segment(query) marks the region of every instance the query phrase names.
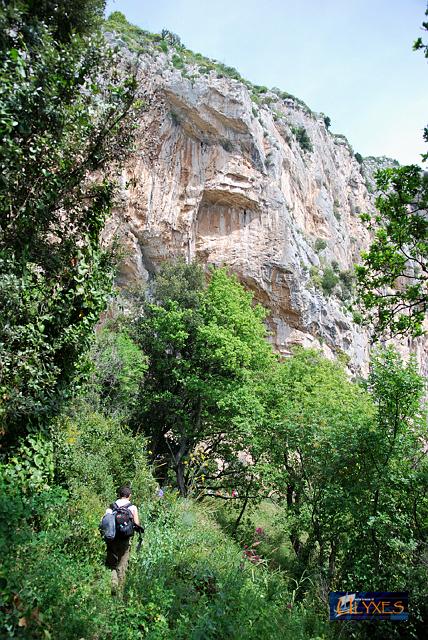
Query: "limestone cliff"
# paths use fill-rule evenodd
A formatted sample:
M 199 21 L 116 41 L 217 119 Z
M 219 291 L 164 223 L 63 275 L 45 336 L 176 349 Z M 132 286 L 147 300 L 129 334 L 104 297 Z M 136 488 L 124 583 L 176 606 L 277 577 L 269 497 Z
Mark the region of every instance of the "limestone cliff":
M 123 172 L 121 202 L 108 226 L 108 232 L 117 231 L 129 250 L 121 270 L 120 282 L 149 277 L 163 260 L 179 255 L 209 265 L 227 265 L 271 312 L 269 320 L 273 340 L 278 350 L 287 354 L 294 343 L 322 348 L 327 355 L 347 353 L 351 372 L 365 372 L 368 358 L 368 334 L 355 324 L 347 307 L 352 287 L 352 267 L 370 239 L 357 214 L 373 207 L 373 170 L 391 160 L 370 158 L 359 163 L 345 137 L 329 132 L 323 115 L 314 113 L 299 100 L 283 92 L 254 86 L 242 80 L 237 72 L 179 47 L 141 31 L 142 36 L 123 52 L 131 56 L 129 49 L 139 49 L 139 78 L 150 105 L 138 125 L 137 146 Z M 426 347 L 421 341 L 417 346 L 421 362 Z M 109 37 L 117 42 L 119 37 L 113 34 Z

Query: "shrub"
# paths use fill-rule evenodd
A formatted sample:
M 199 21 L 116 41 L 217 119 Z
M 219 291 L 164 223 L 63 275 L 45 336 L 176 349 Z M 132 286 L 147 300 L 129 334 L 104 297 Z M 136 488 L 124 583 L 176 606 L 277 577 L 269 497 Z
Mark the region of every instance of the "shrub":
M 317 288 L 321 288 L 321 277 L 320 272 L 318 267 L 312 265 L 309 272 L 310 274 L 310 279 L 313 285 Z
M 354 323 L 358 325 L 361 325 L 363 322 L 363 317 L 361 313 L 358 311 L 356 310 L 352 312 L 352 318 Z
M 94 365 L 94 369 L 91 380 L 92 388 L 95 398 L 99 398 L 100 406 L 105 413 L 125 416 L 130 414 L 135 407 L 140 386 L 147 368 L 147 359 L 140 349 L 124 331 L 118 330 L 114 331 L 114 328 L 105 327 L 98 333 L 96 341 L 92 348 L 91 354 Z
M 261 94 L 266 93 L 268 92 L 268 88 L 266 86 L 254 85 L 253 86 L 253 91 L 257 94 Z
M 305 128 L 303 127 L 292 127 L 292 131 L 302 149 L 311 152 L 313 151 L 313 146 Z
M 331 267 L 325 267 L 321 280 L 321 286 L 323 291 L 325 295 L 329 296 L 333 291 L 335 287 L 339 281 L 339 278 Z
M 342 283 L 343 284 L 350 289 L 353 285 L 355 280 L 355 275 L 353 271 L 354 270 L 345 270 L 347 271 L 342 271 L 339 273 L 339 277 Z
M 340 281 L 341 285 L 341 296 L 340 296 L 342 300 L 346 300 L 352 297 L 354 286 L 355 276 L 353 270 L 348 270 L 346 271 L 340 271 L 339 276 Z
M 183 69 L 184 67 L 184 62 L 182 58 L 179 55 L 175 54 L 172 57 L 172 63 L 175 69 Z
M 331 120 L 329 116 L 324 116 L 324 118 L 323 118 L 326 129 L 330 129 L 329 128 L 331 125 Z
M 94 494 L 103 502 L 109 502 L 115 496 L 118 486 L 125 484 L 132 484 L 136 497 L 140 491 L 144 493 L 151 483 L 146 461 L 146 443 L 142 435 L 135 435 L 116 418 L 107 418 L 82 403 L 69 410 L 70 415 L 64 415 L 58 421 L 58 432 L 55 436 L 55 455 L 57 474 L 74 495 L 79 495 L 84 487 L 85 494 Z
M 238 80 L 238 81 L 242 81 L 242 78 L 239 72 L 233 67 L 228 66 L 223 64 L 224 63 L 217 63 L 216 66 L 217 73 L 230 78 Z
M 161 38 L 167 43 L 172 46 L 181 47 L 183 46 L 180 37 L 176 34 L 166 29 L 162 29 L 161 34 Z
M 324 250 L 327 246 L 327 242 L 326 240 L 321 238 L 317 238 L 314 246 L 316 252 L 318 253 Z
M 354 156 L 357 162 L 361 165 L 363 163 L 363 159 L 362 155 L 358 152 L 354 154 Z

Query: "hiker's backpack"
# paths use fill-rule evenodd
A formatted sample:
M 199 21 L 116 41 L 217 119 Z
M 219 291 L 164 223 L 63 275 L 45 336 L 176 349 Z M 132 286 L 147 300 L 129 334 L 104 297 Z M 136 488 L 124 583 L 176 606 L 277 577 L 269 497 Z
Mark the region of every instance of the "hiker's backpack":
M 133 515 L 130 509 L 131 504 L 129 501 L 127 505 L 118 506 L 116 502 L 111 505 L 115 519 L 116 537 L 123 538 L 128 538 L 134 535 L 134 520 Z
M 106 513 L 101 520 L 99 527 L 100 532 L 102 537 L 106 542 L 114 540 L 116 536 L 116 518 L 115 513 L 111 512 L 112 513 Z

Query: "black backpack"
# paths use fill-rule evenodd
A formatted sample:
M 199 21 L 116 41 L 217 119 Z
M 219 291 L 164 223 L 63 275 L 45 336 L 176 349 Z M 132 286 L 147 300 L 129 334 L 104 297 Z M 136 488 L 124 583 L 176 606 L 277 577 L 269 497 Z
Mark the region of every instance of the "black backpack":
M 128 538 L 134 535 L 134 520 L 133 515 L 130 509 L 131 503 L 120 506 L 119 507 L 116 502 L 111 505 L 111 508 L 115 516 L 116 530 L 116 537 L 121 538 Z

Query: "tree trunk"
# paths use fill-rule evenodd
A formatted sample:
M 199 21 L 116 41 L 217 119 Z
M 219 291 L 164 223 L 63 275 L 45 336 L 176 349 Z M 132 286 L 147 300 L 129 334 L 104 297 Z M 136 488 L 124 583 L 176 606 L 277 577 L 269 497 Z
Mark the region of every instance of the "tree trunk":
M 187 495 L 187 487 L 185 482 L 184 473 L 184 466 L 183 462 L 179 461 L 176 467 L 176 473 L 177 483 L 180 493 L 181 497 L 186 497 Z
M 187 437 L 183 436 L 181 440 L 179 449 L 175 457 L 175 467 L 178 488 L 182 497 L 187 497 L 187 488 L 185 480 L 184 468 L 183 459 L 188 452 L 189 448 L 189 442 Z
M 251 479 L 248 485 L 245 496 L 242 508 L 241 509 L 238 517 L 234 525 L 233 532 L 233 534 L 235 534 L 244 514 L 246 508 L 249 500 L 249 495 L 251 487 L 253 483 L 253 478 L 251 475 Z
M 328 586 L 330 587 L 335 575 L 335 563 L 337 550 L 336 543 L 332 541 L 331 546 L 331 551 L 329 555 L 328 579 Z
M 290 540 L 294 551 L 297 557 L 299 557 L 302 547 L 302 545 L 297 534 L 293 533 L 290 536 Z

